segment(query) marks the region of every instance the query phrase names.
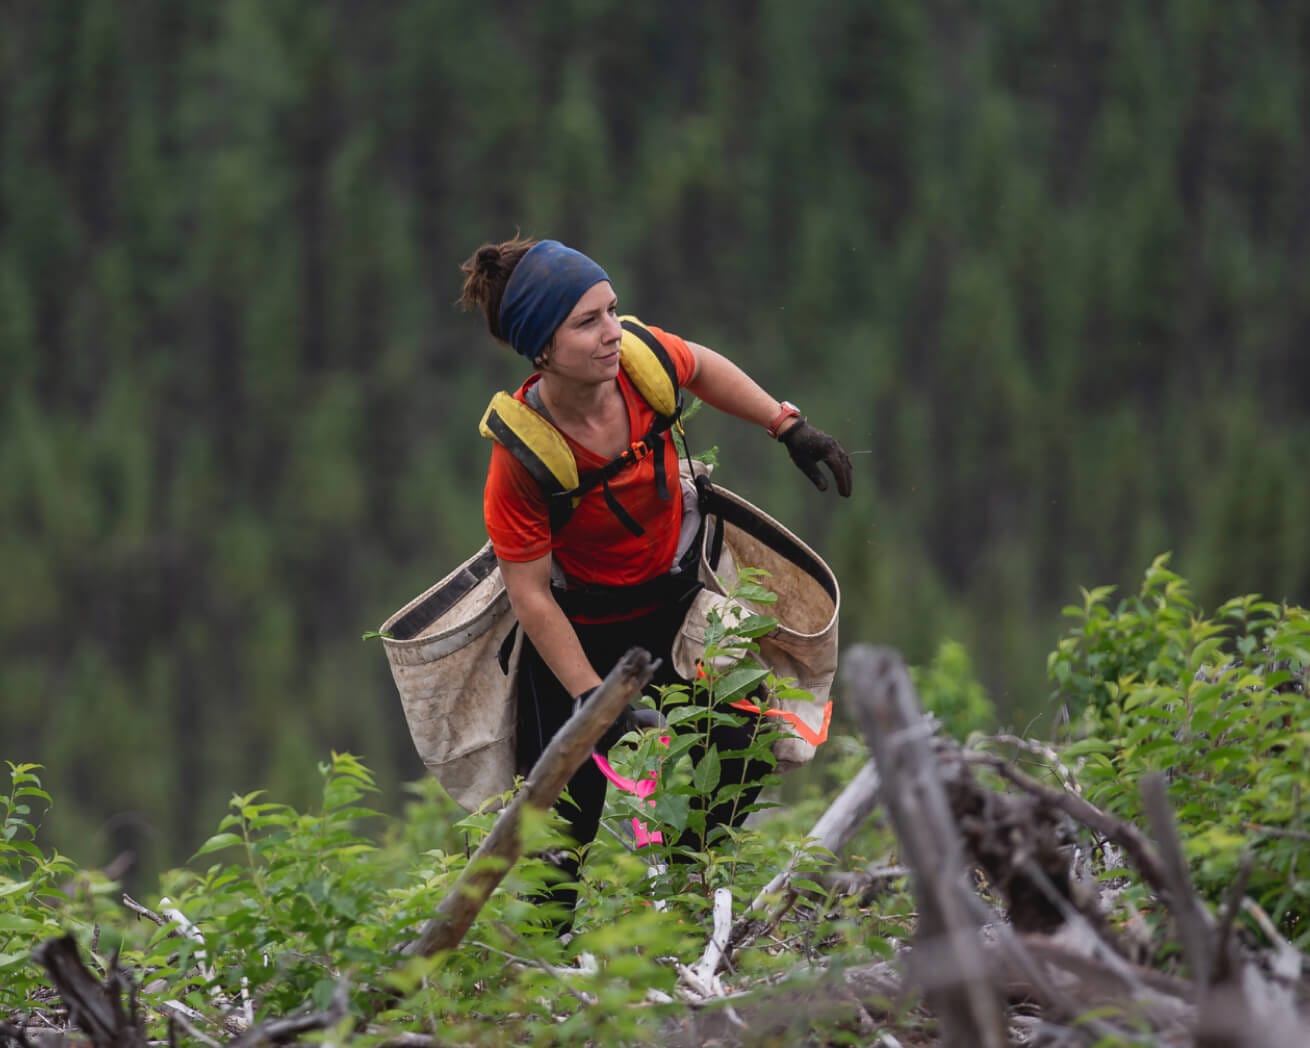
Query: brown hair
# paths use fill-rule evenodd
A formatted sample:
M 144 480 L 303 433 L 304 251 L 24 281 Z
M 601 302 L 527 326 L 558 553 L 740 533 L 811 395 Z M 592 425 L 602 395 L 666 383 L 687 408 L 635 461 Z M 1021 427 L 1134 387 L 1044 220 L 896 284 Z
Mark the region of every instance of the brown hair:
M 466 276 L 458 304 L 467 309 L 478 308 L 483 312 L 489 331 L 495 338 L 503 340 L 499 327 L 498 318 L 501 301 L 512 272 L 523 256 L 538 242 L 534 239 L 516 237 L 498 244 L 485 243 L 459 267 Z

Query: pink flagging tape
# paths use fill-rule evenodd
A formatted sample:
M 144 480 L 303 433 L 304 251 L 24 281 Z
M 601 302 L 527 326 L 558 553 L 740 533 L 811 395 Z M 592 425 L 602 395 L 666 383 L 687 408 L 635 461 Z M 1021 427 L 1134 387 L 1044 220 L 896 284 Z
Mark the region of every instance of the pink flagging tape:
M 607 780 L 619 789 L 646 800 L 649 806 L 654 807 L 655 802 L 648 799 L 658 785 L 657 773 L 653 772 L 638 781 L 621 775 L 614 769 L 606 757 L 594 750 L 591 757 Z M 663 842 L 662 832 L 658 831 L 650 831 L 647 825 L 637 818 L 633 818 L 632 823 L 636 845 L 640 848 L 650 844 Z M 662 736 L 660 741 L 667 747 L 670 740 L 668 736 Z

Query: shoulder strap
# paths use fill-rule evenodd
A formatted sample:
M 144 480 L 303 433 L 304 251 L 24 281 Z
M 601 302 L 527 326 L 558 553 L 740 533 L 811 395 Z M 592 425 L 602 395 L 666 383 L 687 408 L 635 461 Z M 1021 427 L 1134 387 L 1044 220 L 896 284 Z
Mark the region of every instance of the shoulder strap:
M 659 416 L 671 420 L 677 417 L 681 409 L 681 399 L 675 366 L 667 351 L 652 332 L 634 316 L 623 316 L 621 320 L 623 331 L 621 346 L 621 365 L 639 393 Z
M 479 425 L 479 434 L 502 444 L 525 467 L 541 489 L 549 507 L 552 530 L 558 530 L 568 518 L 576 504 L 579 481 L 576 461 L 562 434 L 537 412 L 508 393 L 498 392 L 493 397 Z

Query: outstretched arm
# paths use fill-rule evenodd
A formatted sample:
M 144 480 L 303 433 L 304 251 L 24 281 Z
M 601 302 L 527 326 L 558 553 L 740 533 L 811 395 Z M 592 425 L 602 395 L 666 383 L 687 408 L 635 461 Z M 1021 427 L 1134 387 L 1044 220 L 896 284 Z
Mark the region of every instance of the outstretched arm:
M 686 388 L 699 398 L 719 410 L 767 429 L 776 425 L 773 435 L 785 445 L 792 460 L 811 480 L 820 491 L 827 490 L 827 481 L 819 467 L 820 463 L 829 467 L 841 496 L 850 495 L 852 474 L 849 457 L 839 442 L 800 417 L 787 418 L 778 425 L 784 407 L 730 359 L 705 346 L 687 342 L 696 359 L 696 368 Z
M 687 342 L 696 359 L 696 370 L 686 388 L 697 397 L 716 409 L 766 429 L 780 413 L 782 405 L 732 361 L 707 346 Z M 800 418 L 791 418 L 780 427 L 779 436 L 798 423 Z

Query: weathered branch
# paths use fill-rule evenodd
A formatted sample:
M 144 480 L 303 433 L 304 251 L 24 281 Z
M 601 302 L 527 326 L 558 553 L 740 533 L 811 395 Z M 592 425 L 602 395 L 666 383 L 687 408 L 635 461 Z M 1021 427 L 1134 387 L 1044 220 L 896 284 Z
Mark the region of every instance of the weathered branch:
M 587 702 L 553 738 L 533 768 L 524 786 L 499 816 L 496 823 L 420 935 L 404 949 L 407 955 L 431 956 L 457 947 L 498 884 L 521 855 L 520 816 L 525 805 L 544 811 L 551 808 L 570 779 L 589 756 L 597 740 L 650 680 L 657 665 L 646 651 L 635 648 L 626 653 Z
M 988 766 L 1014 785 L 1061 811 L 1106 839 L 1113 841 L 1124 849 L 1150 886 L 1160 893 L 1168 891 L 1168 874 L 1150 840 L 1136 827 L 1101 810 L 1080 796 L 1044 785 L 1020 772 L 1004 759 L 994 754 L 966 750 L 965 757 L 969 762 Z
M 329 1007 L 319 1011 L 281 1018 L 271 1019 L 257 1025 L 229 1043 L 227 1048 L 258 1048 L 294 1040 L 304 1033 L 329 1029 L 341 1022 L 348 1013 L 348 997 L 346 984 L 344 979 L 337 984 Z
M 1145 815 L 1156 842 L 1163 867 L 1167 889 L 1163 894 L 1163 900 L 1174 917 L 1184 955 L 1192 972 L 1199 993 L 1210 985 L 1213 966 L 1210 944 L 1212 921 L 1193 891 L 1185 857 L 1165 791 L 1164 778 L 1157 773 L 1145 777 L 1140 786 Z
M 118 969 L 116 959 L 104 986 L 97 980 L 82 962 L 75 937 L 68 935 L 43 941 L 33 952 L 33 958 L 45 968 L 68 1009 L 72 1022 L 83 1030 L 97 1048 L 144 1048 L 146 1041 L 144 1029 L 135 1013 L 134 985 L 130 977 Z M 125 989 L 129 997 L 128 1009 L 124 1009 L 122 998 Z
M 978 937 L 978 924 L 970 917 L 963 850 L 949 807 L 935 756 L 904 662 L 895 651 L 860 645 L 847 652 L 842 680 L 884 783 L 882 795 L 905 860 L 911 871 L 920 918 L 909 969 L 941 1024 L 943 1044 L 1001 1048 L 1008 1043 L 1004 1015 L 987 970 Z M 944 965 L 929 967 L 925 954 L 933 950 Z
M 732 896 L 728 888 L 717 888 L 714 894 L 712 932 L 702 957 L 690 967 L 682 969 L 683 980 L 689 984 L 694 991 L 702 997 L 721 996 L 723 992 L 722 984 L 717 975 L 719 967 L 727 949 L 732 922 Z

